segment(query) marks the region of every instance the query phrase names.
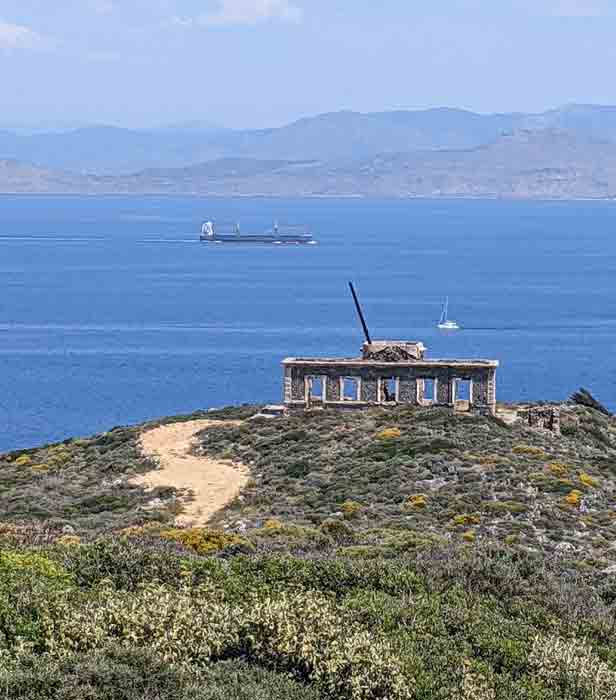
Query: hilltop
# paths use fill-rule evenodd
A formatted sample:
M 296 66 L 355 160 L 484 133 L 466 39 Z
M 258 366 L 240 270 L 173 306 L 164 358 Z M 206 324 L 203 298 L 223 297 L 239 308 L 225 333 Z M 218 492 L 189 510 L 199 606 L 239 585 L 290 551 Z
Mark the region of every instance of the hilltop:
M 159 420 L 140 426 L 115 428 L 104 434 L 0 455 L 2 525 L 0 529 L 0 647 L 5 698 L 196 700 L 390 700 L 431 699 L 613 700 L 616 675 L 614 614 L 616 570 L 616 418 L 588 406 L 561 405 L 562 435 L 516 422 L 516 406 L 501 406 L 498 418 L 454 414 L 442 409 L 404 408 L 343 413 L 320 411 L 284 418 L 252 418 L 260 407 L 244 406 Z M 151 489 L 143 478 L 158 466 L 144 451 L 144 435 L 190 426 L 196 430 L 190 465 L 197 471 L 200 460 L 248 472 L 239 495 L 201 527 L 181 521 L 191 510 L 191 494 L 161 483 Z
M 588 407 L 565 405 L 562 410 L 562 435 L 496 419 L 449 412 L 445 409 L 404 408 L 355 412 L 317 411 L 285 418 L 245 420 L 259 411 L 257 407 L 232 408 L 163 422 L 209 418 L 208 427 L 199 431 L 192 453 L 246 468 L 249 478 L 239 498 L 213 516 L 212 523 L 229 531 L 242 531 L 258 545 L 283 540 L 286 545 L 303 547 L 322 539 L 320 532 L 334 521 L 341 523 L 355 555 L 399 551 L 392 545 L 492 541 L 546 554 L 565 553 L 598 568 L 616 565 L 616 551 L 612 546 L 616 530 L 616 420 Z M 102 435 L 0 456 L 4 485 L 0 500 L 4 522 L 42 520 L 57 530 L 67 527 L 84 538 L 140 525 L 172 523 L 186 501 L 171 484 L 160 483 L 150 492 L 134 479 L 156 467 L 140 450 L 140 434 L 158 424 L 118 429 Z

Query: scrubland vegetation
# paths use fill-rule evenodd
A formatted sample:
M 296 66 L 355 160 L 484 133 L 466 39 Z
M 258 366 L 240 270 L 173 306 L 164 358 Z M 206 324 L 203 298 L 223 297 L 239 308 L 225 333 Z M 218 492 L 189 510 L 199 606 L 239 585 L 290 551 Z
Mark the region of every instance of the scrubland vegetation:
M 590 408 L 572 406 L 563 411 L 563 436 L 508 425 L 497 419 L 452 414 L 445 410 L 404 409 L 355 413 L 317 412 L 280 421 L 250 421 L 238 427 L 206 430 L 202 436 L 202 450 L 208 454 L 228 457 L 250 465 L 254 478 L 232 509 L 219 514 L 218 523 L 232 526 L 239 520 L 252 527 L 274 517 L 284 523 L 323 529 L 325 522 L 332 518 L 352 526 L 354 547 L 376 545 L 378 550 L 393 554 L 426 542 L 496 541 L 547 553 L 568 552 L 585 564 L 601 567 L 616 563 L 616 420 Z
M 117 429 L 102 436 L 1 456 L 0 601 L 0 698 L 35 700 L 270 700 L 503 700 L 610 700 L 616 697 L 616 572 L 616 426 L 614 419 L 588 407 L 570 407 L 564 412 L 562 438 L 485 418 L 454 416 L 438 409 L 344 414 L 321 412 L 295 418 L 247 421 L 239 427 L 212 428 L 201 434 L 199 450 L 249 465 L 253 477 L 244 493 L 207 528 L 176 528 L 172 521 L 181 508 L 180 493 L 146 492 L 129 484 L 129 476 L 151 468 L 138 453 L 138 429 Z M 218 413 L 219 418 L 245 417 L 255 410 L 245 408 Z M 104 508 L 95 512 L 86 498 L 103 499 Z

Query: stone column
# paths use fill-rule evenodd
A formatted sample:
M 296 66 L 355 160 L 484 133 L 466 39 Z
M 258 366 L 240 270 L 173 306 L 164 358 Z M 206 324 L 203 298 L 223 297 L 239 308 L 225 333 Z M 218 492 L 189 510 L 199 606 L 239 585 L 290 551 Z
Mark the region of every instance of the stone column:
M 496 412 L 496 373 L 495 369 L 490 369 L 488 373 L 487 386 L 487 401 L 490 413 L 495 416 Z
M 287 366 L 284 370 L 284 385 L 283 389 L 284 393 L 283 401 L 286 403 L 292 401 L 292 368 Z
M 361 376 L 360 399 L 362 401 L 377 404 L 378 388 L 377 379 L 373 377 L 365 376 L 367 377 Z
M 304 372 L 297 368 L 293 368 L 292 375 L 292 400 L 305 402 L 305 377 Z
M 437 394 L 435 403 L 442 406 L 452 406 L 453 404 L 452 393 L 453 395 L 453 389 L 452 385 L 453 379 L 449 372 L 443 371 L 437 377 L 436 393 Z
M 341 397 L 340 392 L 340 375 L 331 371 L 326 374 L 326 385 L 325 400 L 334 402 L 340 401 Z
M 412 378 L 400 377 L 399 382 L 399 402 L 407 404 L 418 405 L 418 400 L 419 392 L 421 392 L 421 397 L 423 400 L 423 383 L 419 384 L 418 380 Z

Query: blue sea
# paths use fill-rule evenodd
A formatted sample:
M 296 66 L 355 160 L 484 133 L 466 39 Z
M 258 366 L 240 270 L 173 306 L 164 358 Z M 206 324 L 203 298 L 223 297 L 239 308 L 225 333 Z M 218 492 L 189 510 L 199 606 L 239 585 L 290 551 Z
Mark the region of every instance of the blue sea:
M 616 409 L 616 202 L 413 201 L 220 199 L 125 197 L 0 197 L 0 450 L 25 447 L 176 413 L 245 402 L 281 401 L 281 361 L 285 356 L 356 355 L 363 339 L 346 282 L 355 280 L 373 338 L 423 340 L 431 357 L 479 357 L 500 359 L 496 396 L 499 400 L 561 400 L 582 385 Z M 244 231 L 261 231 L 274 221 L 309 224 L 321 245 L 310 247 L 205 246 L 198 242 L 199 227 L 206 217 L 216 221 L 241 221 Z M 435 328 L 445 295 L 450 297 L 450 315 L 464 327 L 460 332 L 444 334 Z

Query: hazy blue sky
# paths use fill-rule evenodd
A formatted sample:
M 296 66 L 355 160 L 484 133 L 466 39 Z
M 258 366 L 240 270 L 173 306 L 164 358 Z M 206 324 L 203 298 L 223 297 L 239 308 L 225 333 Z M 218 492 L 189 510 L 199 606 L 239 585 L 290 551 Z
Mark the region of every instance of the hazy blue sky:
M 277 125 L 304 115 L 343 109 L 367 111 L 447 105 L 483 111 L 536 111 L 567 102 L 616 103 L 616 84 L 613 73 L 616 62 L 616 0 L 302 0 L 0 0 L 0 84 L 2 91 L 0 122 L 71 120 L 129 125 L 149 125 L 204 118 L 234 127 Z

